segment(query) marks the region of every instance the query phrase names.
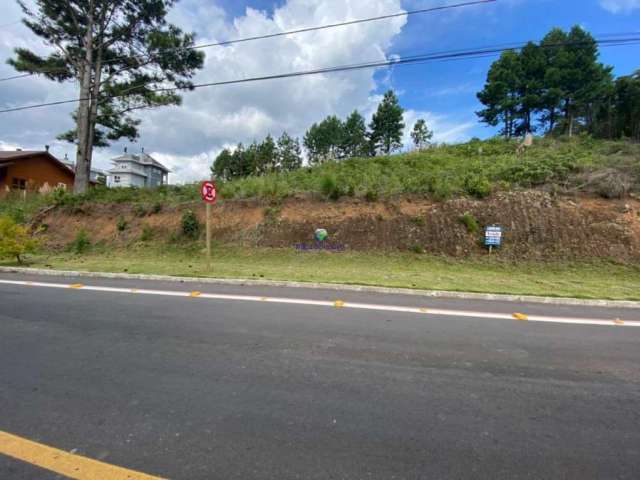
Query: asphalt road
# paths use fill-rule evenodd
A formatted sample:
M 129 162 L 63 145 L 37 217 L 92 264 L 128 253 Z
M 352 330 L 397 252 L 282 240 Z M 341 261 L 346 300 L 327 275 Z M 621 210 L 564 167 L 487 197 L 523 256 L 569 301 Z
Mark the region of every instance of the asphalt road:
M 212 299 L 129 294 L 0 284 L 0 430 L 106 462 L 173 479 L 640 479 L 640 328 L 523 322 L 501 319 L 420 315 L 410 313 Z M 448 300 L 333 291 L 29 277 L 3 274 L 0 279 L 37 281 L 315 299 L 329 299 L 464 310 L 640 320 L 640 311 Z M 0 454 L 0 479 L 48 480 L 60 476 Z

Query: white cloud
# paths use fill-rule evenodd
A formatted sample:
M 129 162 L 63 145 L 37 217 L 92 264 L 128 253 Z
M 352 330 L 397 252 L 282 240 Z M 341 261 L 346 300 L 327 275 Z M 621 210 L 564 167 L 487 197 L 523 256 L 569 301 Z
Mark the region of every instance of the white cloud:
M 379 86 L 391 84 L 388 76 L 377 83 L 372 70 L 357 71 L 198 89 L 185 94 L 182 106 L 139 112 L 142 121 L 140 145 L 173 170 L 172 181 L 190 181 L 208 176 L 209 165 L 221 149 L 241 141 L 245 143 L 261 139 L 269 133 L 278 136 L 284 129 L 294 136 L 302 136 L 309 125 L 331 114 L 345 116 L 357 107 L 369 117 L 380 98 L 372 94 Z M 196 84 L 386 59 L 391 45 L 406 23 L 405 17 L 388 20 L 208 49 L 205 68 L 197 75 Z M 253 36 L 397 12 L 403 10 L 400 0 L 289 0 L 274 10 L 273 16 L 249 7 L 241 17 L 230 18 L 222 8 L 209 0 L 182 0 L 171 14 L 171 20 L 187 31 L 193 30 L 198 33 L 197 43 L 211 43 L 223 40 Z M 11 125 L 7 122 L 0 123 L 0 141 L 31 148 L 50 143 L 55 154 L 73 153 L 73 147 L 53 141 L 55 136 L 70 125 L 69 113 L 73 107 L 65 107 L 28 111 L 11 117 Z M 75 97 L 77 93 L 73 84 L 57 86 L 39 78 L 13 84 L 9 92 L 9 81 L 0 93 L 0 106 Z M 438 141 L 458 141 L 468 129 L 467 124 L 457 125 L 427 112 L 407 112 L 407 118 L 425 117 L 436 132 Z M 12 34 L 0 33 L 0 56 L 9 57 L 11 48 L 30 38 L 30 47 L 40 43 L 20 25 Z M 123 144 L 93 154 L 97 168 L 107 168 L 111 157 L 122 150 Z M 0 73 L 11 72 L 9 67 L 3 67 Z
M 606 10 L 615 14 L 620 13 L 629 13 L 634 10 L 640 9 L 640 0 L 600 0 L 600 5 Z

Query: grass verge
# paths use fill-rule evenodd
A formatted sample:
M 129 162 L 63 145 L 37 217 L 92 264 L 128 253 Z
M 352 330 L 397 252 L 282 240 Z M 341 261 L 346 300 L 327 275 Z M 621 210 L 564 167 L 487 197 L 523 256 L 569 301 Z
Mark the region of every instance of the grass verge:
M 409 253 L 378 253 L 352 252 L 340 253 L 318 252 L 298 252 L 291 249 L 252 249 L 216 245 L 211 270 L 207 268 L 203 253 L 194 246 L 180 247 L 166 246 L 145 248 L 136 247 L 121 251 L 95 249 L 79 256 L 71 253 L 55 253 L 29 257 L 28 267 L 41 268 L 181 276 L 254 279 L 336 283 L 484 293 L 535 295 L 592 299 L 640 300 L 640 266 L 605 263 L 505 263 L 496 258 L 491 259 L 459 260 Z M 13 262 L 0 262 L 2 266 L 15 266 Z

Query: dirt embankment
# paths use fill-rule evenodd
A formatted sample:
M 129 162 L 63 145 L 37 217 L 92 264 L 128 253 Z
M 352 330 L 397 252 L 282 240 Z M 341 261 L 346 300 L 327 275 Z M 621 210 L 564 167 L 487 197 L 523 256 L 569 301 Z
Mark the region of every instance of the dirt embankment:
M 277 205 L 256 201 L 229 201 L 214 207 L 214 240 L 250 246 L 293 247 L 300 243 L 313 243 L 313 234 L 316 228 L 328 229 L 331 243 L 342 245 L 348 250 L 417 250 L 459 257 L 483 253 L 482 231 L 472 232 L 460 220 L 465 213 L 477 220 L 481 230 L 487 224 L 500 224 L 505 230 L 505 244 L 499 255 L 515 259 L 548 259 L 609 258 L 621 261 L 640 261 L 640 200 L 630 199 L 617 201 L 594 198 L 555 198 L 545 193 L 532 191 L 499 194 L 484 200 L 459 199 L 438 203 L 422 198 L 398 198 L 376 203 L 353 199 L 331 202 L 306 197 L 288 199 Z M 139 206 L 98 204 L 53 209 L 41 221 L 47 225 L 46 241 L 51 248 L 63 248 L 72 242 L 80 229 L 86 230 L 91 241 L 123 246 L 140 240 L 144 229 L 152 233 L 152 241 L 166 241 L 178 238 L 182 212 L 192 207 L 204 223 L 204 206 L 196 205 L 164 209 L 157 213 L 145 212 Z M 128 224 L 122 232 L 116 227 L 121 218 Z

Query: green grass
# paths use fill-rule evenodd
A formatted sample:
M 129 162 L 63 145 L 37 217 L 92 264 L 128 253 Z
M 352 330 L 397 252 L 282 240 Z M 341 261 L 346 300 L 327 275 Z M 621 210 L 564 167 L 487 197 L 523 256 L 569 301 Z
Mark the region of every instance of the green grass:
M 494 191 L 521 188 L 551 187 L 555 190 L 570 189 L 588 191 L 605 197 L 621 183 L 617 175 L 622 175 L 632 190 L 640 191 L 640 145 L 621 141 L 602 141 L 582 136 L 571 139 L 538 138 L 534 146 L 521 156 L 515 155 L 517 142 L 500 139 L 474 140 L 460 145 L 442 145 L 422 151 L 384 157 L 347 159 L 339 162 L 330 162 L 289 172 L 237 179 L 227 182 L 218 182 L 222 200 L 255 198 L 276 200 L 299 194 L 313 194 L 332 200 L 345 196 L 357 196 L 372 201 L 400 194 L 418 194 L 441 200 L 463 195 L 481 198 Z M 43 196 L 31 195 L 25 203 L 19 196 L 0 200 L 0 215 L 7 214 L 21 223 L 45 206 L 55 203 L 72 207 L 76 205 L 98 203 L 135 205 L 141 212 L 159 211 L 163 208 L 200 201 L 199 185 L 195 184 L 178 186 L 165 186 L 157 189 L 133 188 L 110 189 L 99 186 L 82 195 L 60 194 Z M 609 172 L 596 184 L 589 184 L 584 177 L 595 172 Z
M 619 265 L 610 263 L 551 264 L 543 263 L 505 263 L 496 258 L 455 260 L 411 253 L 364 253 L 360 252 L 330 253 L 325 252 L 303 253 L 288 249 L 250 249 L 222 246 L 214 246 L 212 269 L 208 270 L 200 246 L 180 247 L 167 245 L 163 247 L 132 248 L 114 252 L 96 247 L 81 256 L 70 252 L 29 257 L 29 267 L 45 268 L 223 278 L 239 278 L 339 283 L 471 292 L 536 295 L 625 300 L 640 300 L 640 267 Z M 13 265 L 10 261 L 0 265 Z

